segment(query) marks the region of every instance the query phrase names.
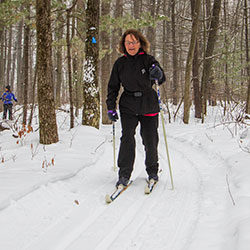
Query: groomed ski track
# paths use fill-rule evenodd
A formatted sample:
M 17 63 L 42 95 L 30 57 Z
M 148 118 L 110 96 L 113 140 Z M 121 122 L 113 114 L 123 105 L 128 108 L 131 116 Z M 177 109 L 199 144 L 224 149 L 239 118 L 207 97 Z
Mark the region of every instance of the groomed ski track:
M 168 140 L 174 180 L 175 189 L 171 190 L 168 165 L 165 147 L 163 138 L 160 140 L 159 151 L 160 168 L 163 170 L 159 181 L 153 192 L 149 195 L 144 194 L 145 181 L 146 175 L 144 167 L 144 152 L 138 130 L 137 134 L 137 152 L 134 172 L 132 178 L 134 182 L 125 192 L 112 203 L 107 205 L 104 200 L 106 193 L 112 192 L 118 174 L 112 171 L 112 146 L 109 128 L 105 127 L 104 131 L 107 135 L 107 140 L 99 149 L 100 158 L 94 165 L 85 169 L 72 179 L 63 181 L 60 185 L 64 185 L 76 194 L 79 205 L 72 207 L 64 214 L 58 218 L 29 244 L 23 250 L 91 250 L 148 250 L 189 250 L 191 246 L 204 205 L 205 198 L 202 169 L 214 164 L 213 159 L 189 143 L 169 136 Z M 117 145 L 121 134 L 117 133 L 116 139 Z M 107 163 L 101 160 L 111 158 Z

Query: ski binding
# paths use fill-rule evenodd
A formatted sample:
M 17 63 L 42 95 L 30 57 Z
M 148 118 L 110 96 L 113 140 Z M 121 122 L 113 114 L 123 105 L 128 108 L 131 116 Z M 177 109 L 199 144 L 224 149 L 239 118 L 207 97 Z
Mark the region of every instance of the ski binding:
M 145 187 L 144 193 L 146 194 L 150 194 L 153 190 L 157 182 L 158 181 L 153 180 L 155 179 L 149 179 L 151 180 L 147 181 L 147 185 Z
M 126 186 L 122 185 L 122 184 L 117 187 L 116 189 L 111 195 L 109 194 L 106 195 L 105 198 L 106 203 L 108 204 L 112 202 L 117 198 L 131 185 L 133 181 L 129 181 L 128 185 Z

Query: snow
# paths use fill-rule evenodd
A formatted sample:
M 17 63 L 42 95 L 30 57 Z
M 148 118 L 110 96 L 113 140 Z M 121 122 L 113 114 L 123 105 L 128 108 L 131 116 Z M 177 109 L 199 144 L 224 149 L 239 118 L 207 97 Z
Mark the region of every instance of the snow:
M 80 125 L 80 117 L 74 129 L 69 130 L 69 113 L 57 112 L 59 135 L 59 143 L 45 146 L 39 144 L 38 124 L 33 124 L 34 132 L 26 133 L 20 143 L 16 143 L 18 139 L 12 136 L 13 130 L 7 130 L 0 132 L 0 203 L 0 249 L 7 250 L 94 250 L 153 250 L 157 249 L 166 250 L 249 250 L 250 242 L 250 152 L 250 133 L 249 126 L 232 123 L 222 123 L 219 106 L 210 109 L 204 125 L 193 119 L 189 125 L 184 125 L 180 119 L 171 123 L 166 123 L 168 145 L 175 189 L 171 190 L 171 185 L 162 128 L 160 125 L 159 161 L 162 171 L 159 182 L 151 195 L 144 195 L 145 180 L 144 151 L 138 129 L 136 137 L 137 143 L 137 150 L 135 166 L 132 178 L 134 182 L 119 198 L 109 205 L 105 204 L 105 194 L 113 192 L 118 173 L 113 171 L 112 125 L 102 125 L 100 129 Z M 119 120 L 116 124 L 116 153 L 118 154 L 120 131 Z M 9 123 L 2 122 L 7 128 Z
M 94 81 L 94 77 L 96 69 L 93 62 L 94 61 L 92 57 L 89 57 L 84 63 L 84 77 L 83 77 L 85 82 L 90 83 L 92 83 Z M 93 90 L 94 89 L 90 90 L 93 91 Z

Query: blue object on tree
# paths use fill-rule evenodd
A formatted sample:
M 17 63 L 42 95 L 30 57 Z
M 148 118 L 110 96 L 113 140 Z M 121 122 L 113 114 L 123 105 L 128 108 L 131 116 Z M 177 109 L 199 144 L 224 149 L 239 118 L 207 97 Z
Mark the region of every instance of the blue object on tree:
M 95 37 L 92 37 L 92 43 L 95 44 L 97 43 Z

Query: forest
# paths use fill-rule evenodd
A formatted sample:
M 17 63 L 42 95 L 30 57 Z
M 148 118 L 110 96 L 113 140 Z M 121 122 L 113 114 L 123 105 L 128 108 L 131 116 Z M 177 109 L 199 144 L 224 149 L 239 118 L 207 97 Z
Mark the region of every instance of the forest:
M 10 85 L 18 100 L 17 107 L 22 110 L 22 116 L 16 118 L 25 126 L 32 126 L 33 112 L 36 107 L 39 111 L 39 126 L 40 144 L 50 144 L 58 141 L 58 135 L 55 111 L 65 105 L 70 115 L 70 128 L 74 128 L 74 118 L 82 115 L 82 124 L 98 128 L 101 124 L 109 124 L 106 106 L 107 86 L 111 70 L 116 59 L 120 56 L 116 49 L 121 35 L 126 29 L 131 28 L 139 29 L 147 38 L 151 44 L 150 53 L 159 61 L 163 68 L 167 79 L 166 84 L 161 85 L 161 98 L 170 122 L 174 120 L 178 112 L 183 109 L 183 123 L 189 124 L 191 106 L 195 109 L 195 117 L 204 123 L 208 105 L 222 105 L 225 115 L 237 108 L 241 110 L 235 120 L 241 123 L 250 112 L 250 85 L 249 24 L 250 0 L 140 0 L 136 1 L 122 0 L 0 0 L 0 87 L 3 92 L 6 86 Z M 169 112 L 168 104 L 174 105 L 174 113 Z

